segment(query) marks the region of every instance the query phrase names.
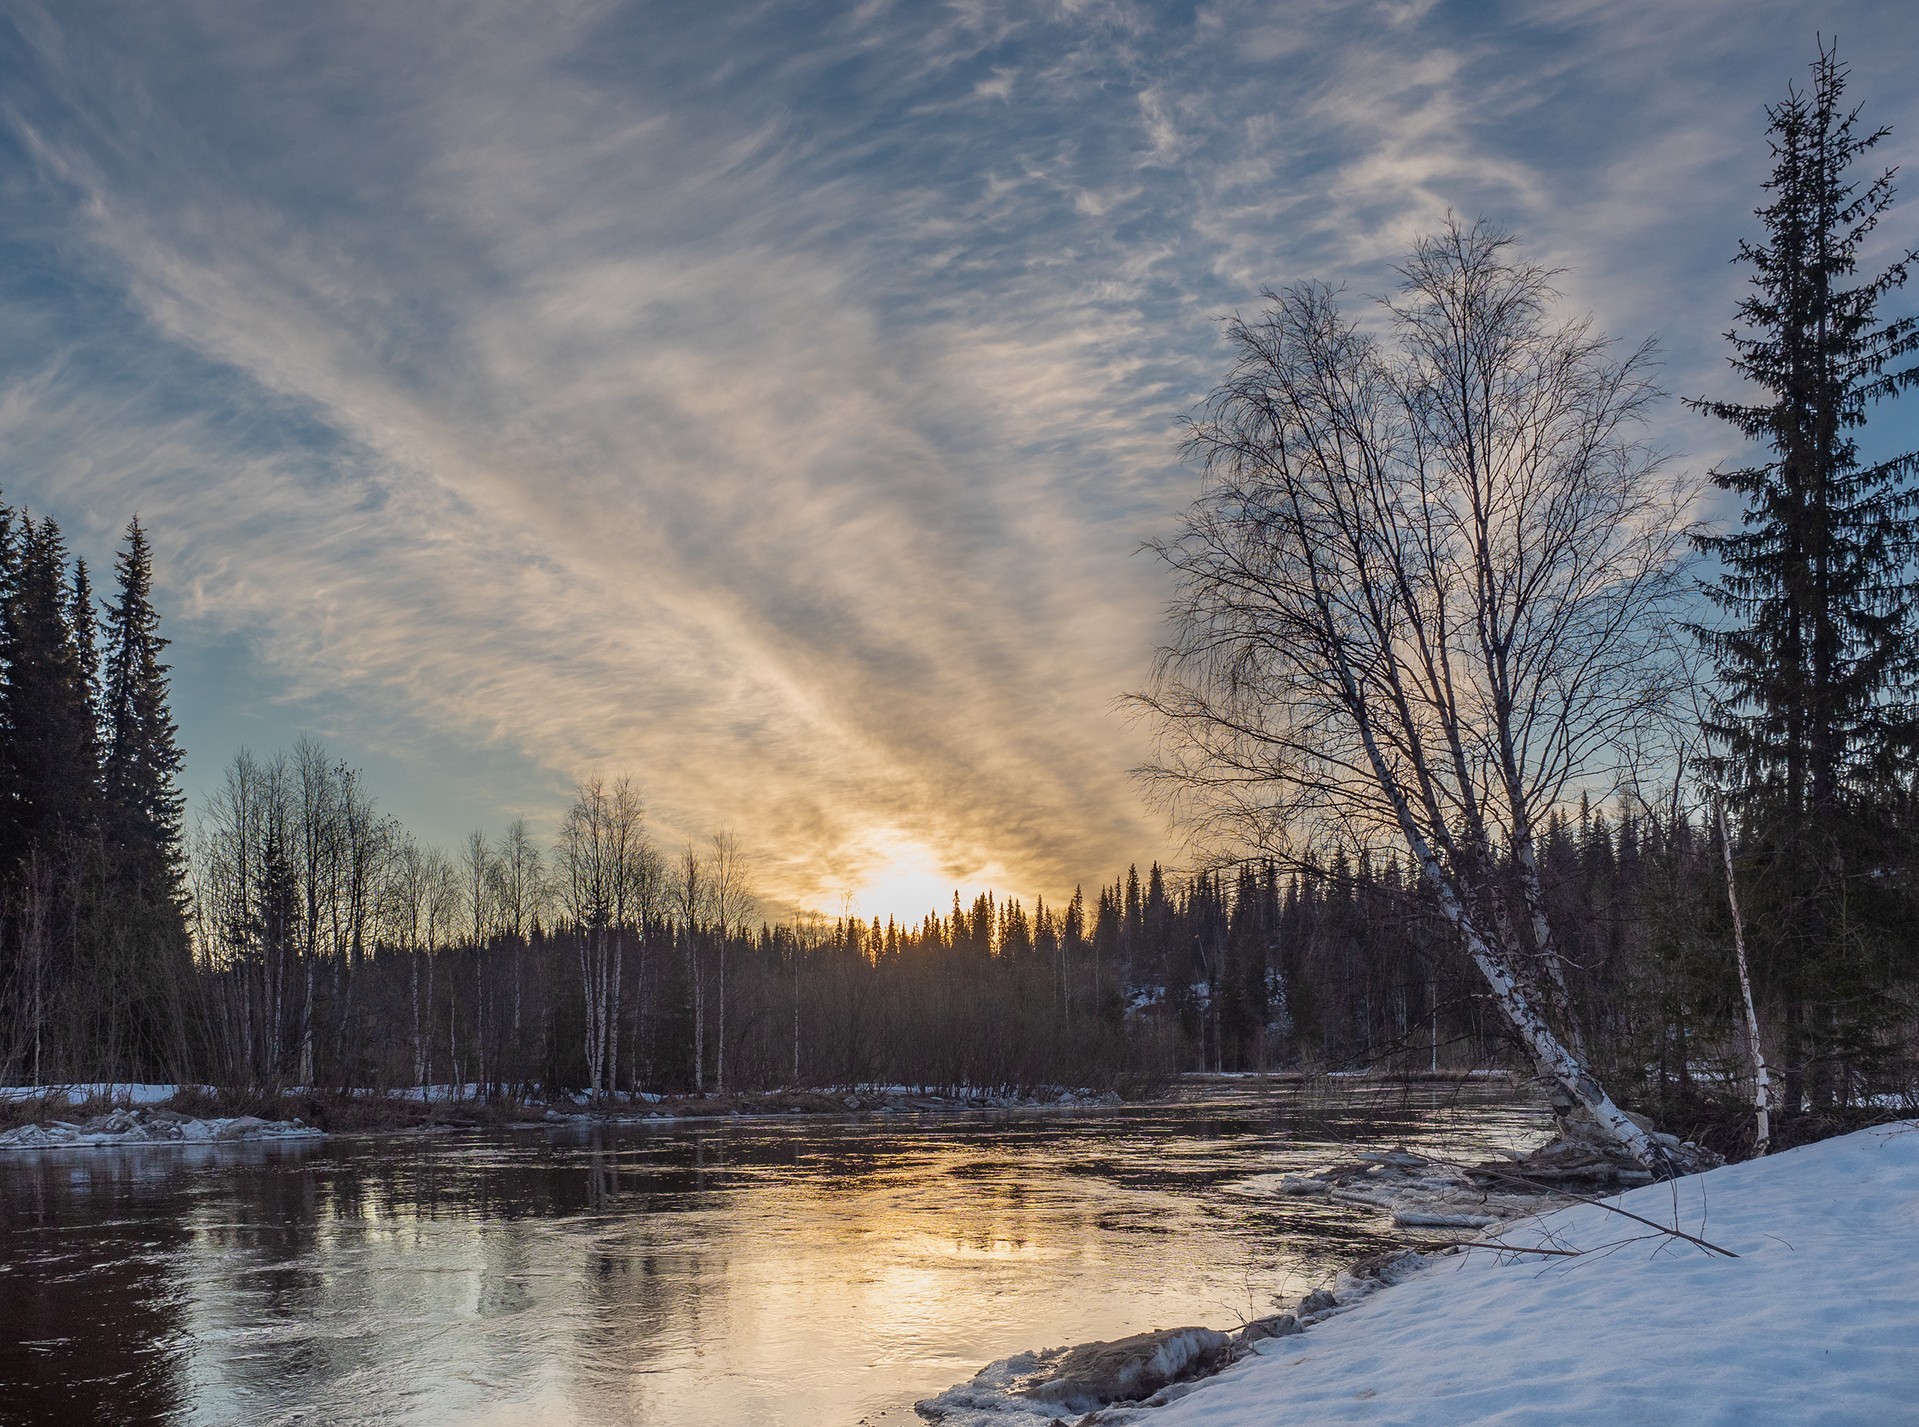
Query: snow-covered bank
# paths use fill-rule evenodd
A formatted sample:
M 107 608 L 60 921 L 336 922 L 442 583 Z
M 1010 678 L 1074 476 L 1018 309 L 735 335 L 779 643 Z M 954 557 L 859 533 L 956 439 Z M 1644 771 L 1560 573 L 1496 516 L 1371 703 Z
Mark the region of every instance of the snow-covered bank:
M 1504 1244 L 1558 1250 L 1557 1255 L 1507 1254 L 1483 1248 L 1433 1260 L 1420 1272 L 1299 1334 L 1251 1344 L 1249 1356 L 1161 1408 L 1108 1408 L 1095 1421 L 1169 1427 L 1281 1427 L 1293 1424 L 1362 1423 L 1406 1426 L 1708 1424 L 1743 1427 L 1919 1423 L 1919 1276 L 1919 1124 L 1877 1128 L 1614 1197 L 1606 1202 L 1706 1239 L 1735 1258 L 1663 1235 L 1597 1205 L 1577 1204 L 1510 1226 L 1493 1236 Z M 950 1415 L 949 1421 L 1016 1423 L 1049 1421 L 1041 1402 L 1007 1400 L 996 1409 Z
M 28 1124 L 0 1134 L 0 1151 L 156 1144 L 200 1144 L 249 1140 L 296 1140 L 322 1138 L 324 1133 L 297 1120 L 265 1120 L 252 1116 L 197 1118 L 166 1110 L 118 1109 L 83 1121 L 54 1120 L 45 1124 Z
M 162 1144 L 205 1144 L 246 1140 L 293 1140 L 322 1138 L 323 1132 L 297 1119 L 265 1119 L 250 1115 L 212 1116 L 182 1113 L 165 1106 L 190 1088 L 172 1084 L 126 1083 L 91 1083 L 62 1086 L 0 1087 L 0 1102 L 31 1105 L 39 1121 L 0 1132 L 0 1151 Z M 81 1106 L 99 1110 L 103 1112 L 86 1115 Z
M 1111 1108 L 1123 1103 L 1117 1093 L 1055 1087 L 1027 1092 L 975 1090 L 931 1091 L 914 1087 L 864 1085 L 851 1090 L 763 1091 L 669 1095 L 648 1092 L 560 1095 L 552 1101 L 486 1100 L 479 1084 L 353 1090 L 320 1094 L 296 1087 L 274 1098 L 241 1102 L 262 1115 L 208 1113 L 215 1107 L 236 1108 L 212 1088 L 158 1084 L 94 1083 L 63 1086 L 0 1087 L 0 1102 L 34 1121 L 0 1133 L 0 1150 L 322 1137 L 326 1132 L 361 1133 L 452 1131 L 488 1125 L 503 1127 L 657 1124 L 706 1119 L 749 1119 L 995 1110 L 1077 1110 Z
M 165 1083 L 113 1082 L 94 1082 L 54 1086 L 0 1086 L 0 1102 L 61 1101 L 76 1105 L 92 1100 L 105 1100 L 117 1105 L 142 1106 L 160 1104 L 180 1094 L 183 1086 Z

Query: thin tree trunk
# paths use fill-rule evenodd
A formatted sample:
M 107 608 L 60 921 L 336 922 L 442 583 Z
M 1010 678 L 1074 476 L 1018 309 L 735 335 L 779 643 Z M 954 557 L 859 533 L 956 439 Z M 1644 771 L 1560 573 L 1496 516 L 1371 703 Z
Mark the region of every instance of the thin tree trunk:
M 299 1078 L 302 1086 L 310 1088 L 313 1082 L 313 1045 L 316 990 L 316 959 L 309 948 L 305 959 L 304 1000 L 302 1009 L 299 1060 Z
M 621 1016 L 624 951 L 623 933 L 616 928 L 614 935 L 610 1022 L 609 1020 L 609 1068 L 607 1077 L 609 1090 L 617 1090 L 617 1068 L 619 1031 Z
M 703 971 L 699 957 L 697 936 L 690 924 L 686 931 L 687 964 L 692 995 L 694 1027 L 694 1084 L 696 1093 L 704 1093 L 704 996 Z
M 1742 918 L 1737 894 L 1728 823 L 1722 798 L 1715 797 L 1715 813 L 1721 842 L 1729 906 L 1733 926 L 1736 961 L 1754 1077 L 1754 1107 L 1756 1131 L 1755 1156 L 1763 1156 L 1768 1152 L 1770 1141 L 1770 1117 L 1773 1097 L 1768 1067 L 1764 1056 L 1748 965 Z
M 409 954 L 411 989 L 415 1083 L 420 1087 L 424 1101 L 426 1077 L 421 1018 L 419 964 L 419 952 L 415 950 Z

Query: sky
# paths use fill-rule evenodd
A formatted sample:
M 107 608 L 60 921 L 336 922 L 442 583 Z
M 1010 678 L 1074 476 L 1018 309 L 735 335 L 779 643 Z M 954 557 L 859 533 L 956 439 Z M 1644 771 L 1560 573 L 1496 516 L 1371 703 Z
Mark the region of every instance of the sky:
M 1887 163 L 1919 161 L 1919 6 L 1761 0 L 1540 0 L 1536 3 L 600 3 L 0 2 L 0 491 L 61 526 L 101 572 L 135 512 L 152 539 L 193 807 L 241 746 L 266 753 L 310 735 L 365 772 L 384 809 L 441 843 L 521 816 L 550 832 L 582 775 L 632 776 L 663 847 L 735 831 L 767 907 L 912 917 L 983 889 L 1052 900 L 1156 858 L 1178 865 L 1182 838 L 1129 775 L 1151 749 L 1121 698 L 1146 683 L 1169 586 L 1143 542 L 1170 532 L 1198 479 L 1178 458 L 1179 423 L 1227 368 L 1219 317 L 1258 309 L 1261 288 L 1324 278 L 1359 304 L 1392 288 L 1394 260 L 1450 212 L 1508 227 L 1559 276 L 1566 307 L 1626 341 L 1658 337 L 1675 394 L 1733 394 L 1723 338 L 1745 277 L 1728 262 L 1762 195 L 1765 110 L 1835 33 Z M 1653 435 L 1693 469 L 1736 454 L 1725 432 L 1669 403 Z M 1886 235 L 1919 244 L 1919 196 L 1894 211 Z M 1878 440 L 1919 430 L 1910 411 L 1880 424 Z

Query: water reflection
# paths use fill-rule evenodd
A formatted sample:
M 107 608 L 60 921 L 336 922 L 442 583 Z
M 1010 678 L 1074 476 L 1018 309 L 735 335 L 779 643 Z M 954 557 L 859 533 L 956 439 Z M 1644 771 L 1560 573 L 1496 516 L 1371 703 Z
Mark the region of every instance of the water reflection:
M 1064 1114 L 537 1129 L 449 1138 L 71 1152 L 0 1159 L 0 1417 L 7 1421 L 797 1424 L 911 1421 L 910 1402 L 1011 1351 L 1193 1321 L 1230 1323 L 1317 1282 L 1340 1262 L 1395 1240 L 1381 1216 L 1355 1206 L 1275 1197 L 1276 1173 L 1320 1166 L 1342 1145 L 1400 1142 L 1464 1154 L 1535 1140 L 1545 1116 L 1489 1087 L 1284 1087 L 1213 1083 L 1175 1104 Z

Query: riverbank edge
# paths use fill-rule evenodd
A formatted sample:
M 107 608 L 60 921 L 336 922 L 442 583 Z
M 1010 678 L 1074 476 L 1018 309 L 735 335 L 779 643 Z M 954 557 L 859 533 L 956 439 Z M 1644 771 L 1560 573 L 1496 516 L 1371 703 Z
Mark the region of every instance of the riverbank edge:
M 33 1125 L 45 1130 L 90 1121 L 121 1111 L 156 1111 L 210 1124 L 244 1118 L 277 1124 L 293 1124 L 323 1135 L 431 1134 L 485 1128 L 537 1128 L 557 1125 L 632 1124 L 887 1114 L 1096 1110 L 1172 1101 L 1185 1088 L 1266 1083 L 1290 1085 L 1322 1081 L 1345 1085 L 1485 1084 L 1494 1079 L 1519 1080 L 1504 1072 L 1474 1071 L 1378 1075 L 1341 1072 L 1274 1071 L 1220 1074 L 1198 1073 L 1111 1089 L 1050 1086 L 1009 1090 L 951 1089 L 875 1085 L 666 1095 L 626 1092 L 596 1100 L 580 1095 L 485 1098 L 475 1086 L 467 1096 L 445 1087 L 310 1091 L 129 1084 L 0 1088 L 0 1149 L 8 1133 Z M 122 1143 L 169 1143 L 135 1137 Z
M 1227 1331 L 1187 1328 L 1140 1336 L 1138 1341 L 1204 1332 L 1221 1341 L 1221 1351 L 1199 1356 L 1156 1391 L 1055 1417 L 1051 1404 L 1029 1397 L 1034 1369 L 1109 1345 L 1097 1343 L 1016 1355 L 989 1365 L 967 1381 L 914 1405 L 921 1419 L 947 1427 L 1117 1427 L 1123 1424 L 1206 1424 L 1210 1427 L 1275 1427 L 1282 1421 L 1348 1421 L 1318 1413 L 1287 1395 L 1294 1381 L 1278 1376 L 1281 1369 L 1330 1356 L 1301 1335 L 1364 1304 L 1375 1310 L 1361 1329 L 1360 1359 L 1378 1369 L 1377 1336 L 1422 1331 L 1393 1310 L 1395 1298 L 1369 1303 L 1377 1291 L 1417 1282 L 1443 1263 L 1562 1264 L 1580 1256 L 1605 1261 L 1636 1238 L 1691 1251 L 1710 1262 L 1796 1250 L 1789 1239 L 1810 1240 L 1806 1224 L 1770 1218 L 1757 1234 L 1738 1232 L 1739 1209 L 1774 1211 L 1780 1185 L 1804 1178 L 1821 1148 L 1843 1154 L 1874 1137 L 1919 1143 L 1919 1119 L 1891 1118 L 1764 1158 L 1721 1165 L 1670 1181 L 1674 1194 L 1670 1207 L 1658 1201 L 1668 1182 L 1594 1196 L 1545 1195 L 1536 1209 L 1503 1217 L 1465 1241 L 1400 1247 L 1354 1260 L 1340 1269 L 1331 1288 L 1314 1289 L 1289 1311 Z M 1351 1420 L 1429 1422 L 1425 1415 L 1398 1416 L 1379 1383 L 1339 1380 L 1335 1396 L 1361 1409 Z M 1568 1213 L 1626 1227 L 1623 1241 L 1585 1249 L 1570 1248 L 1560 1226 Z M 1519 1331 L 1517 1324 L 1501 1325 L 1496 1309 L 1471 1313 L 1472 1290 L 1454 1285 L 1446 1297 L 1483 1331 Z M 1680 1231 L 1682 1188 L 1704 1231 L 1708 1195 L 1717 1192 L 1712 1242 Z M 1919 1176 L 1907 1174 L 1897 1219 L 1908 1231 L 1919 1222 Z M 1668 1422 L 1706 1420 L 1706 1402 L 1687 1407 L 1683 1393 L 1675 1393 Z M 1272 1391 L 1255 1396 L 1236 1368 L 1271 1379 Z M 1816 1306 L 1799 1297 L 1778 1304 L 1781 1320 Z M 1823 1278 L 1844 1285 L 1850 1265 L 1837 1261 L 1824 1266 Z M 1776 1177 L 1762 1187 L 1727 1177 L 1754 1174 Z M 1536 1403 L 1531 1420 L 1557 1420 L 1548 1405 Z M 1759 1375 L 1734 1365 L 1728 1375 L 1754 1382 Z M 1291 1365 L 1259 1359 L 1302 1352 Z M 1816 1198 L 1818 1213 L 1829 1213 L 1829 1189 Z M 1236 1377 L 1241 1379 L 1232 1394 L 1217 1390 Z M 1652 1264 L 1662 1257 L 1657 1246 L 1643 1256 Z M 989 1389 L 975 1398 L 966 1390 L 974 1384 Z M 1844 1416 L 1819 1420 L 1891 1420 Z M 1647 1420 L 1626 1414 L 1605 1421 Z M 1275 1416 L 1297 1406 L 1304 1415 Z M 1720 1332 L 1722 1338 L 1743 1340 L 1738 1332 Z M 1593 1346 L 1590 1353 L 1603 1360 L 1604 1348 Z M 1562 1420 L 1584 1422 L 1590 1418 L 1575 1414 Z M 1439 1416 L 1431 1421 L 1480 1420 Z M 1398 1386 L 1417 1398 L 1418 1387 Z M 1738 1241 L 1738 1253 L 1721 1245 Z M 1565 1376 L 1581 1377 L 1584 1365 Z
M 913 1405 L 918 1418 L 947 1427 L 985 1427 L 1004 1419 L 1010 1427 L 1095 1427 L 1150 1419 L 1150 1414 L 1188 1396 L 1248 1358 L 1348 1311 L 1375 1294 L 1523 1223 L 1586 1198 L 1563 1187 L 1515 1181 L 1518 1192 L 1486 1196 L 1471 1219 L 1456 1218 L 1457 1204 L 1435 1203 L 1444 1212 L 1426 1221 L 1405 1219 L 1400 1195 L 1341 1194 L 1333 1187 L 1360 1164 L 1383 1169 L 1404 1159 L 1433 1168 L 1454 1166 L 1396 1150 L 1366 1150 L 1353 1162 L 1330 1166 L 1316 1176 L 1288 1176 L 1277 1191 L 1284 1197 L 1299 1196 L 1310 1182 L 1323 1180 L 1316 1192 L 1384 1211 L 1397 1223 L 1416 1230 L 1464 1229 L 1469 1238 L 1408 1243 L 1350 1260 L 1295 1302 L 1274 1301 L 1275 1311 L 1222 1330 L 1193 1324 L 1146 1332 L 1113 1342 L 1097 1341 L 1019 1353 L 989 1364 L 970 1378 Z M 1097 1358 L 1114 1381 L 1127 1381 L 1140 1390 L 1100 1397 L 1072 1378 L 1078 1364 Z M 1445 1185 L 1415 1183 L 1407 1187 L 1413 1199 L 1445 1193 Z

